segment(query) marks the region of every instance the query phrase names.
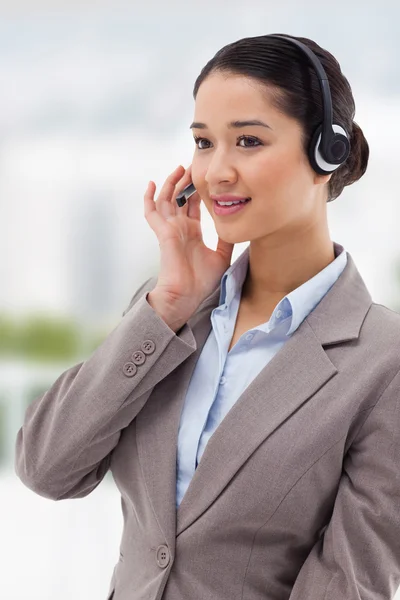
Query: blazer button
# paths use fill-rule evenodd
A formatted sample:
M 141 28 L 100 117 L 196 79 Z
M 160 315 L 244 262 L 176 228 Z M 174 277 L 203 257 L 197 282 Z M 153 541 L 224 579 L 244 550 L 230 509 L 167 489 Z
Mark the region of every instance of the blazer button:
M 141 351 L 139 350 L 133 353 L 131 357 L 133 362 L 137 365 L 141 365 L 145 362 L 146 358 L 145 354 Z
M 141 350 L 147 355 L 148 355 L 152 354 L 155 350 L 155 345 L 153 341 L 151 340 L 146 340 L 142 343 L 141 348 Z
M 156 555 L 156 560 L 158 565 L 162 568 L 164 568 L 169 564 L 170 560 L 170 553 L 168 547 L 164 545 L 160 545 L 157 550 Z
M 137 369 L 136 365 L 132 362 L 126 362 L 123 367 L 123 372 L 127 377 L 131 377 L 134 376 L 137 371 Z

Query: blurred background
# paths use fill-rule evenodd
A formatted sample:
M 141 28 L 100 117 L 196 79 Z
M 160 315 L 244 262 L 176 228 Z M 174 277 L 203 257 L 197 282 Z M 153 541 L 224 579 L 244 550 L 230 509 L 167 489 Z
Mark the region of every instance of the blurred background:
M 150 178 L 160 188 L 168 174 L 180 164 L 190 165 L 194 146 L 189 126 L 193 118 L 192 86 L 202 67 L 222 46 L 243 37 L 273 33 L 285 33 L 312 38 L 336 56 L 353 89 L 357 110 L 355 118 L 370 144 L 370 161 L 366 175 L 328 206 L 331 237 L 349 250 L 375 301 L 400 312 L 400 253 L 398 183 L 398 141 L 400 137 L 400 79 L 398 75 L 400 3 L 394 1 L 338 1 L 329 6 L 311 0 L 278 2 L 268 0 L 180 2 L 130 2 L 13 0 L 13 4 L 0 2 L 0 503 L 2 596 L 8 600 L 98 600 L 106 597 L 114 565 L 118 560 L 122 521 L 119 493 L 109 472 L 99 487 L 84 499 L 55 502 L 36 495 L 22 484 L 14 472 L 14 445 L 27 405 L 50 386 L 62 372 L 89 356 L 118 323 L 136 288 L 158 270 L 159 253 L 158 240 L 144 218 L 143 195 Z M 203 210 L 202 225 L 206 244 L 215 249 L 217 240 L 211 217 Z M 242 252 L 247 244 L 235 245 L 233 260 Z

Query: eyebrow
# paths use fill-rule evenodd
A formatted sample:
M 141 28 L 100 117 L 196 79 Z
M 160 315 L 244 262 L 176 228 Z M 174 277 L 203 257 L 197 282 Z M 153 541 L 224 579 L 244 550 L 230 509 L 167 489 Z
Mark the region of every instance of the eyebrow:
M 242 121 L 238 120 L 228 123 L 228 128 L 240 128 L 248 126 L 262 126 L 267 128 L 272 129 L 269 125 L 257 119 L 253 119 L 251 120 L 246 120 Z M 197 122 L 193 122 L 188 128 L 207 129 L 207 125 L 205 123 Z

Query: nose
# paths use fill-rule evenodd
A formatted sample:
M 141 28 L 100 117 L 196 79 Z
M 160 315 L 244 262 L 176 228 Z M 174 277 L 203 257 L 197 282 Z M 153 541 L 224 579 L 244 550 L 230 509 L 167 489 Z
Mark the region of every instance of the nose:
M 208 184 L 210 189 L 215 189 L 221 182 L 234 183 L 237 177 L 235 167 L 227 152 L 222 150 L 217 150 L 210 156 L 206 171 L 205 179 Z

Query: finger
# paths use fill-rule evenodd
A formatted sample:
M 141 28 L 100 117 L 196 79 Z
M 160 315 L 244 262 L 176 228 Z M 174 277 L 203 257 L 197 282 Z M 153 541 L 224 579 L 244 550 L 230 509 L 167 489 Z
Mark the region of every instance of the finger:
M 173 193 L 171 198 L 171 202 L 176 205 L 176 198 L 183 190 L 186 187 L 191 183 L 192 183 L 191 174 L 191 169 L 189 165 L 189 168 L 185 170 L 178 182 L 176 184 L 175 189 Z
M 184 173 L 184 167 L 180 164 L 167 178 L 164 183 L 160 191 L 156 201 L 156 207 L 157 211 L 161 213 L 165 218 L 172 216 L 176 214 L 176 206 L 172 205 L 171 199 L 176 189 L 176 185 L 181 179 Z
M 196 219 L 200 221 L 201 217 L 201 198 L 197 190 L 188 200 L 185 206 L 187 206 L 187 216 L 190 218 Z
M 172 196 L 171 201 L 177 208 L 177 215 L 184 215 L 188 216 L 190 209 L 191 205 L 195 206 L 195 203 L 193 199 L 197 196 L 196 192 L 189 197 L 184 205 L 181 207 L 176 204 L 176 198 L 192 181 L 191 169 L 191 165 L 189 165 L 181 179 L 176 185 L 176 189 Z M 195 217 L 200 212 L 195 210 L 195 212 L 192 211 L 189 216 Z
M 159 239 L 162 234 L 166 231 L 166 226 L 164 217 L 157 211 L 156 204 L 154 200 L 154 196 L 156 188 L 155 182 L 150 181 L 144 195 L 144 213 L 145 217 L 151 228 L 155 233 Z

